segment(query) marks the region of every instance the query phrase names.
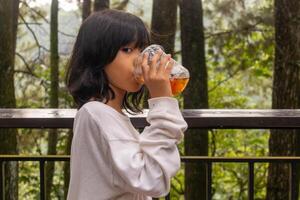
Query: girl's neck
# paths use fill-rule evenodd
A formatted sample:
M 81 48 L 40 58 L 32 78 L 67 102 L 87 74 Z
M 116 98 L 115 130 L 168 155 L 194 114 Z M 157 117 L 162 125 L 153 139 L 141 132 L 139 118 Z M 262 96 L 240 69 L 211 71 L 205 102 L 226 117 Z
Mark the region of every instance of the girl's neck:
M 124 97 L 126 93 L 127 92 L 110 84 L 110 88 L 111 87 L 115 94 L 115 98 L 113 99 L 108 101 L 107 104 L 108 105 L 115 109 L 116 110 L 120 113 L 123 114 L 122 109 L 122 104 Z
M 108 105 L 115 109 L 116 111 L 122 114 L 123 114 L 122 109 L 122 105 L 121 107 L 122 103 L 122 101 L 120 106 L 120 102 L 115 99 L 113 100 L 111 100 L 106 103 L 106 105 Z
M 120 89 L 115 87 L 112 85 L 110 85 L 110 86 L 114 92 L 115 94 L 115 98 L 111 100 L 110 100 L 105 104 L 113 108 L 114 109 L 118 112 L 124 115 L 124 113 L 122 111 L 122 104 L 124 97 L 126 93 L 126 91 Z M 89 99 L 89 101 L 93 101 L 96 99 L 93 97 Z

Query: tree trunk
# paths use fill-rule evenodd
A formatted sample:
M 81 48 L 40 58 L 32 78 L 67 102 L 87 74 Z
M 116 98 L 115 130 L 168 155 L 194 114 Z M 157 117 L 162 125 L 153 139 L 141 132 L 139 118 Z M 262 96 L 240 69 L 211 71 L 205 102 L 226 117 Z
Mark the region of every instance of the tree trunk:
M 50 103 L 50 108 L 58 108 L 58 100 L 59 76 L 59 72 L 58 68 L 59 64 L 58 45 L 58 0 L 52 0 L 51 6 L 50 35 L 50 60 L 51 73 Z M 49 200 L 51 199 L 51 192 L 53 184 L 53 178 L 55 167 L 55 162 L 48 162 L 46 165 L 46 199 Z M 57 135 L 57 130 L 52 128 L 49 132 L 48 141 L 48 155 L 56 155 Z
M 152 15 L 151 28 L 151 43 L 161 44 L 164 48 L 166 53 L 174 54 L 175 37 L 176 31 L 177 9 L 177 4 L 178 6 L 177 0 L 163 0 L 165 1 L 158 0 L 154 0 L 153 3 Z
M 16 43 L 16 39 L 19 9 L 19 0 L 13 0 L 9 1 L 5 0 L 0 0 L 0 59 L 0 72 L 1 76 L 0 83 L 0 108 L 15 108 L 16 106 L 15 94 L 14 85 L 14 59 Z M 0 199 L 18 200 L 18 162 L 8 162 L 6 163 L 0 163 L 0 170 L 4 172 L 4 174 L 0 173 Z M 0 154 L 17 154 L 17 129 L 0 129 Z M 2 190 L 3 186 L 3 181 L 5 185 L 4 190 Z
M 82 21 L 83 21 L 90 15 L 91 11 L 91 0 L 84 0 L 82 4 Z
M 272 107 L 274 109 L 295 109 L 300 107 L 300 101 L 299 97 L 300 89 L 300 62 L 300 24 L 299 20 L 300 12 L 300 0 L 291 0 L 287 1 L 283 0 L 275 0 L 274 9 L 275 7 L 275 60 L 273 84 Z M 269 141 L 269 146 L 270 156 L 299 156 L 299 131 L 293 130 L 271 130 Z M 289 199 L 289 165 L 285 164 L 270 164 L 269 169 L 267 187 L 267 199 L 270 200 Z M 298 193 L 298 186 L 297 188 L 297 195 Z
M 208 108 L 208 100 L 207 71 L 205 61 L 205 42 L 204 38 L 203 15 L 202 4 L 201 0 L 179 0 L 180 8 L 181 37 L 182 53 L 182 62 L 183 66 L 187 67 L 191 75 L 190 81 L 184 92 L 184 107 L 187 109 L 203 109 Z M 185 200 L 206 199 L 206 165 L 201 164 L 185 163 Z M 185 144 L 185 155 L 196 156 L 208 156 L 208 134 L 207 130 L 188 130 L 185 135 L 184 146 Z
M 94 0 L 94 11 L 101 11 L 101 10 L 109 8 L 110 2 L 109 0 Z
M 15 57 L 16 44 L 17 34 L 18 23 L 19 9 L 19 0 L 12 0 L 13 2 L 13 12 L 12 16 L 13 24 L 13 50 L 12 48 L 13 52 L 13 56 Z

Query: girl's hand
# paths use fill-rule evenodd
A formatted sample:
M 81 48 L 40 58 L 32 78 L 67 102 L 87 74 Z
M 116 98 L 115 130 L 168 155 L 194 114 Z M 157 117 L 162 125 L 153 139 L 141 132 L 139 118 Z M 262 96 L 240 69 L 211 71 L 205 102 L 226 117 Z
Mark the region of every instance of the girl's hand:
M 142 62 L 142 70 L 144 79 L 144 83 L 149 90 L 151 97 L 151 98 L 160 97 L 173 97 L 172 93 L 169 77 L 171 70 L 174 64 L 174 60 L 172 60 L 170 55 L 164 55 L 162 50 L 159 50 L 154 56 L 151 62 L 148 66 L 148 57 L 149 55 L 147 53 L 143 55 Z M 159 63 L 158 65 L 159 58 L 161 58 Z

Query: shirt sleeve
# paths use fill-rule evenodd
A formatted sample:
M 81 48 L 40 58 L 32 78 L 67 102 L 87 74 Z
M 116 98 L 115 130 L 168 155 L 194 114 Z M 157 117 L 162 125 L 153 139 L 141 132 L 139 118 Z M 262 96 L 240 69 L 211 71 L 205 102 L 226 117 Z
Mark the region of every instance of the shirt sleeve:
M 170 189 L 170 180 L 177 172 L 180 168 L 180 157 L 177 145 L 183 137 L 183 133 L 187 128 L 187 124 L 183 118 L 178 105 L 178 101 L 174 98 L 170 97 L 160 97 L 158 98 L 148 99 L 149 107 L 149 112 L 146 120 L 150 125 L 145 128 L 136 141 L 127 140 L 112 140 L 108 142 L 112 157 L 112 165 L 114 169 L 114 184 L 127 189 L 129 192 L 142 193 L 149 196 L 158 197 L 167 195 Z

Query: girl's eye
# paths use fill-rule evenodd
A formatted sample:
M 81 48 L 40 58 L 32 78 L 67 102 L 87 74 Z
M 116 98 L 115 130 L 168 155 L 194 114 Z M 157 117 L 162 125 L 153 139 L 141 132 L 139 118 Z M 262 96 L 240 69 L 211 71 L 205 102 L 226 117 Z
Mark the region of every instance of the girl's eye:
M 122 51 L 128 53 L 130 53 L 134 50 L 131 48 L 122 48 Z

